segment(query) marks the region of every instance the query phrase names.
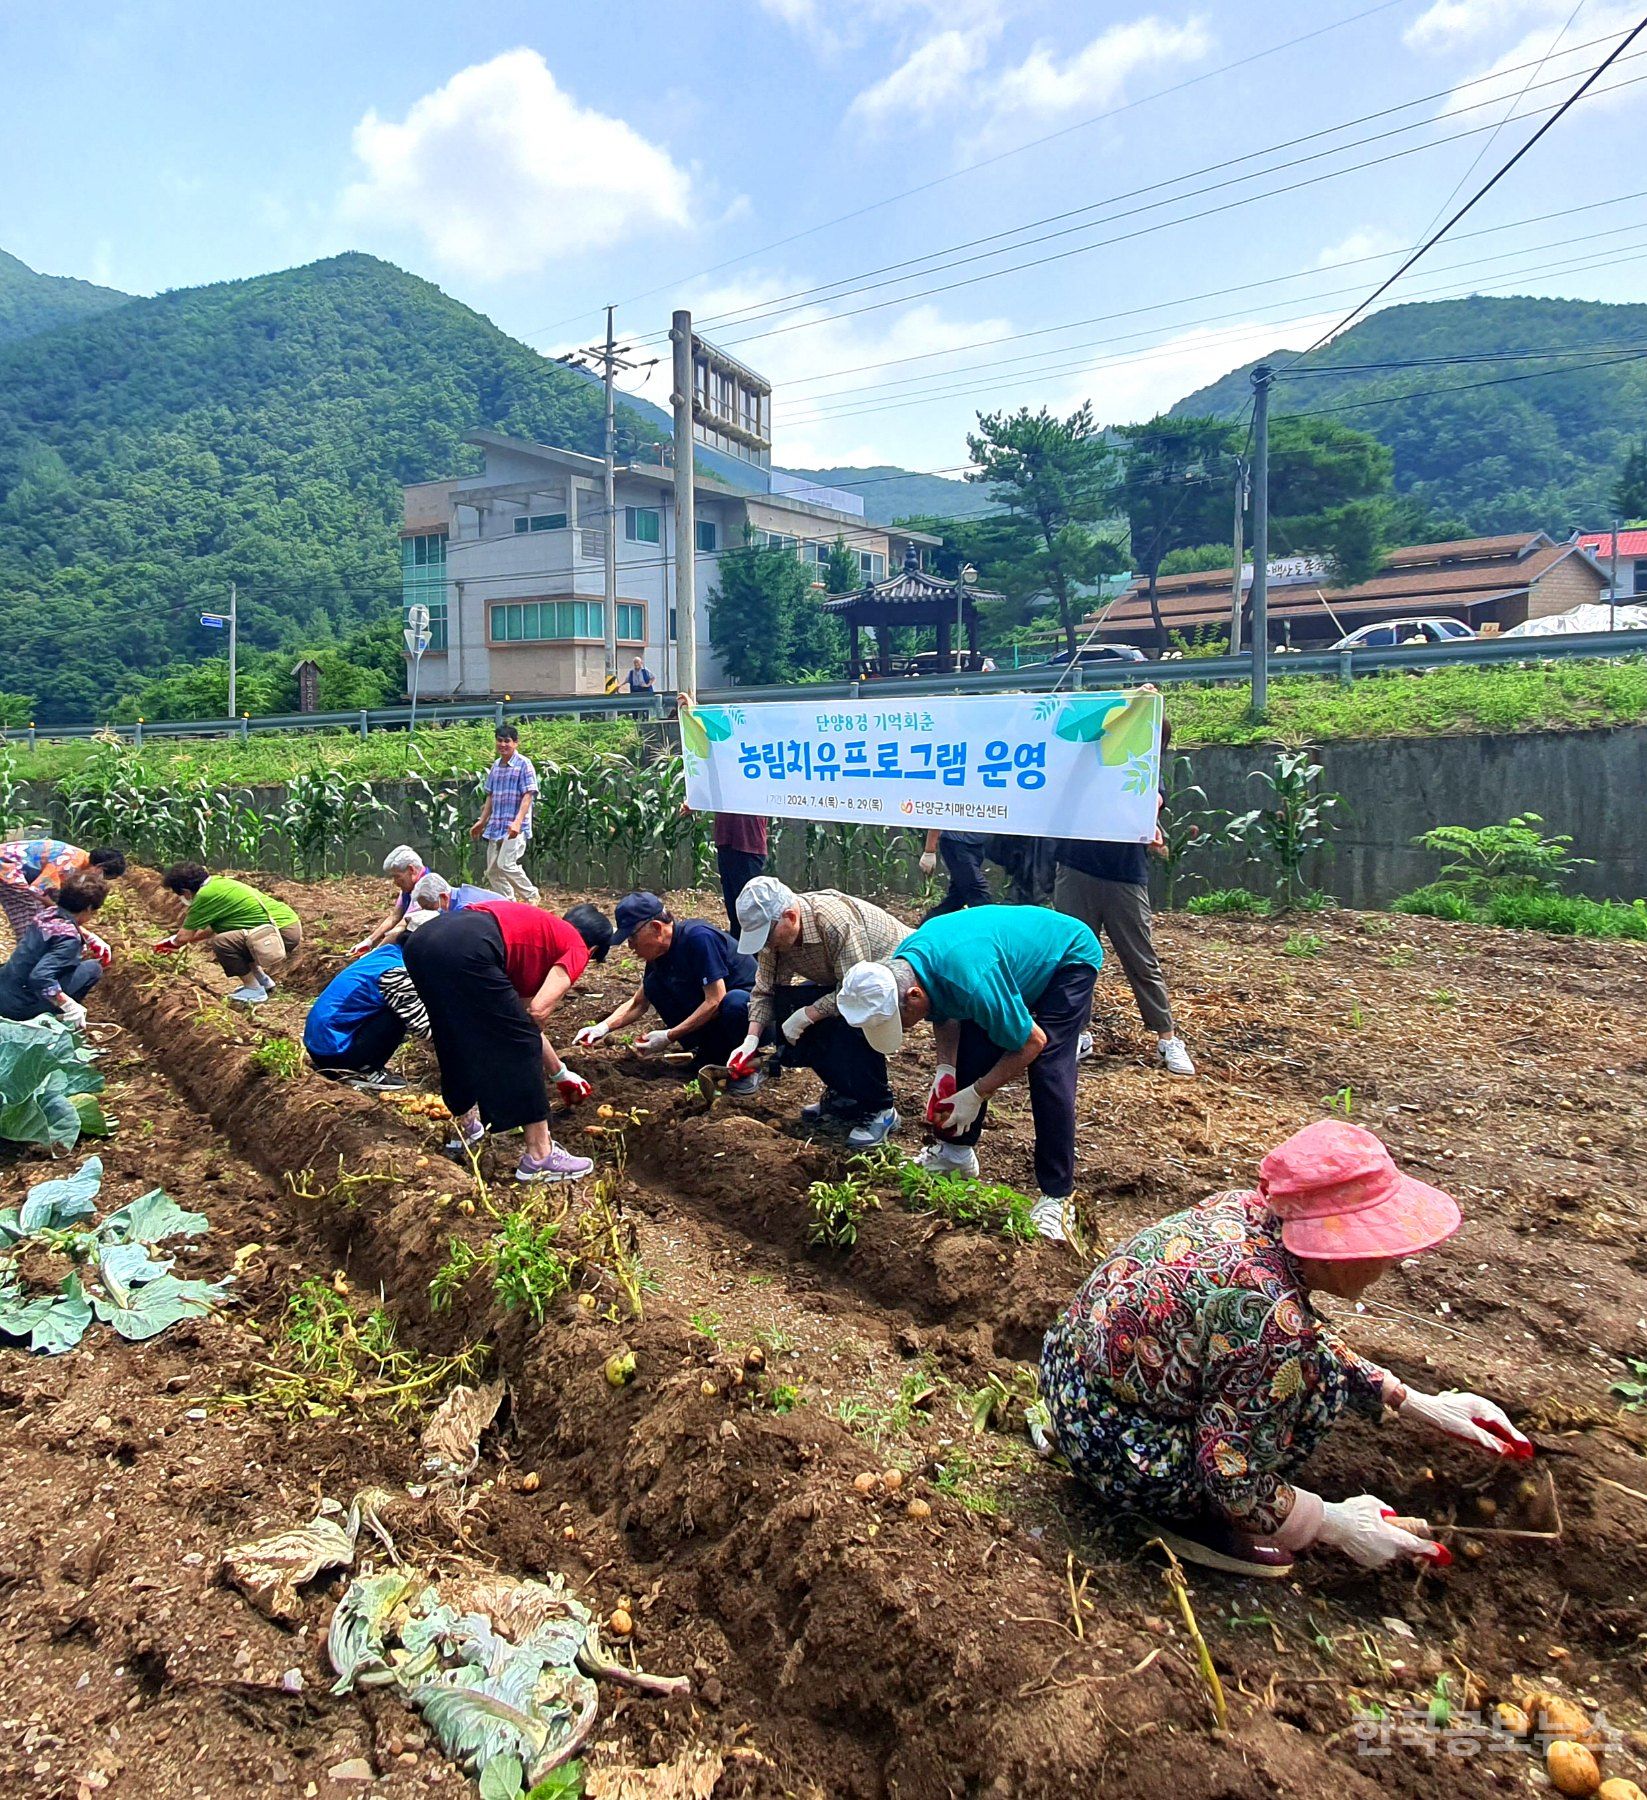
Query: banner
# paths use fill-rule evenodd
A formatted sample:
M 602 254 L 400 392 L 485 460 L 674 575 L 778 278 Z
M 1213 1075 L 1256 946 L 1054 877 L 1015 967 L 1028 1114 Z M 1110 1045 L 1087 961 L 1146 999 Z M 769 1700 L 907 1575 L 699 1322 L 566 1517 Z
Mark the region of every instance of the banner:
M 1097 694 L 944 696 L 897 701 L 893 694 L 849 701 L 777 702 L 682 709 L 681 725 L 688 803 L 696 810 L 827 820 L 844 823 L 1147 843 L 1156 831 L 1161 695 L 1136 691 Z

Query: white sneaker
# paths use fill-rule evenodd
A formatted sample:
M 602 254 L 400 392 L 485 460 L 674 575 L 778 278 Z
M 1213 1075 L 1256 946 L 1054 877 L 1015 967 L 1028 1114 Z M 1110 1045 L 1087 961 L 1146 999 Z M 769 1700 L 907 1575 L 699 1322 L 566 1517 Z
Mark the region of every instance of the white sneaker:
M 1089 1060 L 1095 1055 L 1095 1046 L 1093 1033 L 1089 1031 L 1084 1031 L 1078 1036 L 1077 1053 L 1077 1062 Z
M 1158 1050 L 1166 1070 L 1176 1076 L 1193 1077 L 1196 1073 L 1196 1068 L 1181 1037 L 1176 1035 L 1158 1040 Z
M 250 1005 L 263 1004 L 267 999 L 267 994 L 263 987 L 256 983 L 248 983 L 231 992 L 227 997 L 229 1001 Z
M 979 1178 L 980 1168 L 976 1150 L 969 1146 L 936 1141 L 924 1147 L 914 1159 L 919 1167 L 931 1174 L 956 1175 L 975 1180 Z
M 253 970 L 253 978 L 263 988 L 266 993 L 272 993 L 276 988 L 277 984 L 275 979 L 261 968 Z
M 1056 1242 L 1068 1242 L 1068 1235 L 1065 1222 L 1071 1197 L 1060 1198 L 1042 1195 L 1031 1208 L 1030 1217 L 1038 1232 L 1044 1238 Z

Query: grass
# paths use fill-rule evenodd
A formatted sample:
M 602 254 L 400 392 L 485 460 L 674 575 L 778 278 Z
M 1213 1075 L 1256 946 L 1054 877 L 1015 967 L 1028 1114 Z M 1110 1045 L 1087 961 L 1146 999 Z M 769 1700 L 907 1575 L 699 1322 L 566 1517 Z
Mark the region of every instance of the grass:
M 157 780 L 172 782 L 203 775 L 227 787 L 279 784 L 300 773 L 335 770 L 350 778 L 393 781 L 416 773 L 432 781 L 465 772 L 481 776 L 495 754 L 491 723 L 465 722 L 425 729 L 421 725 L 414 741 L 401 731 L 375 731 L 363 738 L 356 732 L 272 733 L 241 740 L 154 739 L 145 743 L 138 755 L 145 772 Z M 631 720 L 588 723 L 558 720 L 528 720 L 521 724 L 521 750 L 535 761 L 577 762 L 594 752 L 631 754 L 639 744 L 639 730 Z M 19 780 L 51 781 L 76 772 L 99 747 L 91 740 L 39 744 L 34 753 L 15 740 L 10 746 Z
M 1548 666 L 1439 669 L 1420 675 L 1395 674 L 1358 678 L 1347 689 L 1332 677 L 1283 677 L 1271 681 L 1269 712 L 1262 724 L 1251 720 L 1244 686 L 1173 687 L 1167 691 L 1166 706 L 1178 746 L 1302 741 L 1314 744 L 1339 739 L 1585 728 L 1635 723 L 1647 719 L 1647 658 L 1631 658 Z
M 1272 902 L 1244 887 L 1217 889 L 1191 898 L 1187 903 L 1187 911 L 1193 915 L 1246 914 L 1268 917 L 1272 910 Z
M 285 1036 L 274 1036 L 265 1040 L 253 1050 L 248 1060 L 252 1069 L 282 1080 L 294 1079 L 300 1072 L 302 1067 L 302 1050 L 294 1040 Z
M 1316 934 L 1295 932 L 1288 935 L 1281 948 L 1281 954 L 1297 958 L 1311 958 L 1319 955 L 1325 947 L 1325 940 Z
M 1393 910 L 1404 913 L 1560 935 L 1619 940 L 1647 941 L 1647 899 L 1630 902 L 1604 901 L 1552 892 L 1498 893 L 1477 901 L 1437 884 L 1405 895 L 1393 902 Z

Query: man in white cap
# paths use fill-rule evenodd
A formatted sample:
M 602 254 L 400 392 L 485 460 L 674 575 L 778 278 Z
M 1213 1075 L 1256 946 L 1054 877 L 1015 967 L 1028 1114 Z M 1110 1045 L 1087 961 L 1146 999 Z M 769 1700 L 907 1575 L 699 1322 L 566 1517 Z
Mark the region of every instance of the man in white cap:
M 983 906 L 931 918 L 898 945 L 893 958 L 861 963 L 848 971 L 837 996 L 840 1015 L 863 1032 L 873 1048 L 889 1056 L 901 1047 L 906 1030 L 924 1019 L 932 1020 L 938 1059 L 925 1116 L 940 1137 L 918 1159 L 930 1171 L 978 1177 L 977 1145 L 990 1095 L 1021 1076 L 1027 1077 L 1035 1135 L 1035 1172 L 1041 1195 L 1031 1214 L 1043 1237 L 1064 1241 L 1075 1172 L 1075 1114 L 1078 1041 L 1090 1018 L 1094 984 L 1104 954 L 1096 935 L 1079 921 L 1037 906 Z
M 728 1064 L 735 1074 L 752 1067 L 759 1044 L 777 1027 L 786 1041 L 785 1063 L 812 1069 L 824 1083 L 824 1097 L 801 1110 L 803 1123 L 810 1125 L 832 1120 L 850 1124 L 849 1145 L 862 1151 L 880 1143 L 902 1123 L 894 1106 L 885 1057 L 840 1018 L 835 992 L 852 965 L 889 958 L 909 929 L 884 910 L 836 890 L 798 895 L 776 877 L 761 875 L 750 880 L 737 898 L 740 953 L 757 956 L 757 973 L 748 1008 L 748 1035 Z
M 383 872 L 390 877 L 397 891 L 396 899 L 387 914 L 367 936 L 350 948 L 349 955 L 353 957 L 364 954 L 403 935 L 407 913 L 411 910 L 413 889 L 427 871 L 420 855 L 409 845 L 401 844 L 392 849 L 383 860 Z

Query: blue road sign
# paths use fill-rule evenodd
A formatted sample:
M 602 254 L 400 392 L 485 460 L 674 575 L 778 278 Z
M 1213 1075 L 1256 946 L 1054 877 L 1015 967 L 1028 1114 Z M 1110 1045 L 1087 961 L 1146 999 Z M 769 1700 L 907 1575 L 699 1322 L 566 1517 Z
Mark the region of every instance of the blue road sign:
M 212 629 L 225 629 L 228 622 L 226 617 L 222 615 L 203 613 L 200 617 L 200 622 L 204 627 Z

